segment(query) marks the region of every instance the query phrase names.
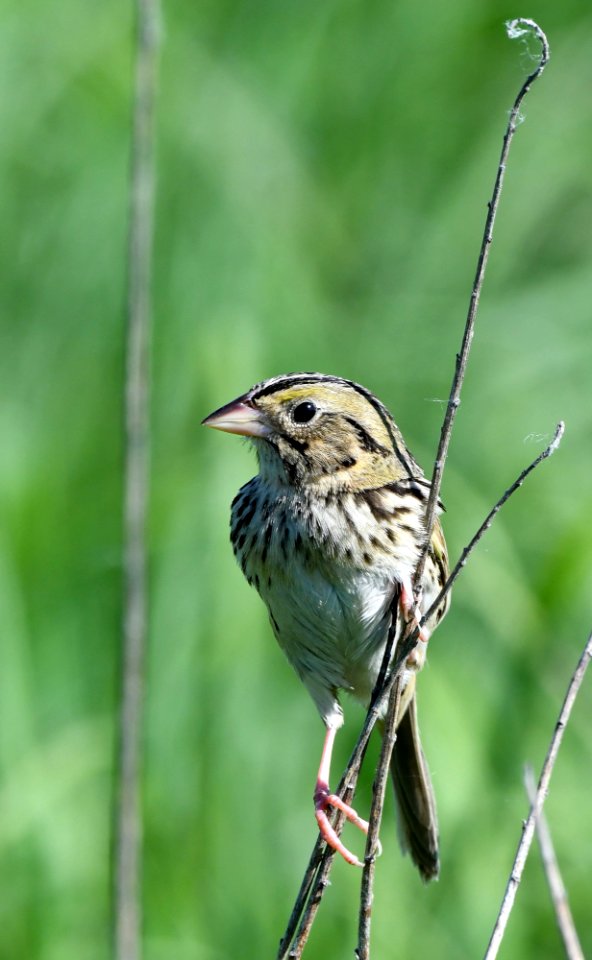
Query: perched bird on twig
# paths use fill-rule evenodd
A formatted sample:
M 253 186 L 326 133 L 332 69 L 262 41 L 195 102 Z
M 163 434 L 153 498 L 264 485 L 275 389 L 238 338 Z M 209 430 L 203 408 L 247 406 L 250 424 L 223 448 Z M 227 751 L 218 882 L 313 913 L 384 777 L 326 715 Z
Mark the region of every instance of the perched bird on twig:
M 338 692 L 346 690 L 367 706 L 381 667 L 393 609 L 401 609 L 400 621 L 417 620 L 436 598 L 448 575 L 447 550 L 440 523 L 436 520 L 429 547 L 417 606 L 413 596 L 412 578 L 425 540 L 424 511 L 430 487 L 388 410 L 369 390 L 349 380 L 317 373 L 294 373 L 268 379 L 204 419 L 204 425 L 250 438 L 259 460 L 259 474 L 241 488 L 232 504 L 231 541 L 242 571 L 265 602 L 276 638 L 312 697 L 327 729 L 314 796 L 316 816 L 323 839 L 350 863 L 361 864 L 337 836 L 326 813 L 332 806 L 341 809 L 349 820 L 366 832 L 369 825 L 329 789 L 330 760 L 335 734 L 344 722 Z M 391 766 L 398 808 L 400 839 L 426 881 L 439 876 L 438 829 L 432 785 L 419 738 L 415 691 L 416 675 L 424 663 L 428 637 L 448 609 L 449 594 L 421 631 L 419 643 L 406 664 L 397 735 Z

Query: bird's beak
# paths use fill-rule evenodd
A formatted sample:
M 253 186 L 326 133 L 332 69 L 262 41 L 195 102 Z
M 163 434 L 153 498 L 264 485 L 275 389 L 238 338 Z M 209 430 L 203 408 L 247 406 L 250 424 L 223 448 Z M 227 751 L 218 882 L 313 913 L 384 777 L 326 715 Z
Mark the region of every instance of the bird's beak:
M 202 421 L 203 425 L 226 432 L 249 437 L 265 438 L 271 433 L 270 429 L 263 414 L 248 403 L 244 402 L 244 398 L 240 398 L 217 410 Z

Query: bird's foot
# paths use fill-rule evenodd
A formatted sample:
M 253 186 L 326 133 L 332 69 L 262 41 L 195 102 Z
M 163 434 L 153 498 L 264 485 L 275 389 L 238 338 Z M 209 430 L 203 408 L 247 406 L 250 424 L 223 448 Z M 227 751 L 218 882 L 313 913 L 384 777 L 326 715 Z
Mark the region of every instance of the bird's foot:
M 332 807 L 343 813 L 346 819 L 361 830 L 364 834 L 368 833 L 369 823 L 359 816 L 356 810 L 344 802 L 338 795 L 330 793 L 328 784 L 319 779 L 314 793 L 315 813 L 320 832 L 327 845 L 336 851 L 349 863 L 356 866 L 362 867 L 363 863 L 350 851 L 343 844 L 329 820 L 327 810 Z
M 418 630 L 418 643 L 408 656 L 406 663 L 408 668 L 417 671 L 421 670 L 425 663 L 427 643 L 430 636 L 430 632 L 426 626 L 420 627 L 421 614 L 418 606 L 415 602 L 412 587 L 410 583 L 405 583 L 401 585 L 400 602 L 401 608 L 405 617 L 410 620 Z

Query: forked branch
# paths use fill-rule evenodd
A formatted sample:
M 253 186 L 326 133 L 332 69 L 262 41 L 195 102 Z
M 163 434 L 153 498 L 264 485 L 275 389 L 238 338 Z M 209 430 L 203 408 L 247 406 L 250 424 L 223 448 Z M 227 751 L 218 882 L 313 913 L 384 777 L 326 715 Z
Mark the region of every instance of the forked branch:
M 540 464 L 554 453 L 560 444 L 564 431 L 564 423 L 560 422 L 550 443 L 519 475 L 501 496 L 462 552 L 440 593 L 427 612 L 422 617 L 419 625 L 410 632 L 403 646 L 404 660 L 398 654 L 397 663 L 403 665 L 410 651 L 417 642 L 420 627 L 429 620 L 451 589 L 453 584 L 464 567 L 470 555 L 491 525 L 498 512 L 508 500 L 523 484 L 528 475 Z M 369 938 L 371 907 L 372 885 L 366 885 L 363 881 L 361 892 L 360 921 L 358 951 L 358 957 L 362 960 L 369 958 Z M 390 759 L 390 752 L 387 758 L 383 750 L 379 760 L 375 782 L 381 782 L 386 776 Z M 385 740 L 389 737 L 394 745 L 396 737 L 394 733 L 395 727 L 389 728 L 390 713 L 385 722 Z M 382 808 L 376 811 L 373 803 L 370 819 L 369 839 L 374 826 L 373 819 L 375 815 L 380 823 L 382 815 Z M 393 680 L 398 675 L 394 670 L 391 676 Z M 384 694 L 379 701 L 384 703 Z
M 541 462 L 551 456 L 559 446 L 565 430 L 564 422 L 562 420 L 557 426 L 552 440 L 549 444 L 520 474 L 511 486 L 507 489 L 488 514 L 483 522 L 462 552 L 457 562 L 453 568 L 443 588 L 428 610 L 421 618 L 420 626 L 422 626 L 431 618 L 450 589 L 465 565 L 469 556 L 483 535 L 490 527 L 496 515 L 509 498 L 521 487 L 528 476 Z
M 319 838 L 315 845 L 296 900 L 288 925 L 280 944 L 276 960 L 298 960 L 301 956 L 326 887 L 334 855 Z M 352 799 L 371 732 L 393 690 L 408 657 L 418 641 L 419 628 L 415 626 L 397 645 L 395 661 L 386 675 L 381 688 L 374 697 L 352 755 L 336 792 L 349 803 Z M 437 601 L 441 602 L 464 567 L 470 555 L 490 526 L 494 517 L 511 496 L 521 487 L 526 477 L 556 450 L 560 442 L 564 428 L 560 423 L 550 443 L 504 492 L 462 552 Z M 374 804 L 371 813 L 367 855 L 373 858 L 374 840 L 377 835 L 382 809 Z M 372 885 L 367 884 L 368 888 L 360 907 L 368 919 Z M 388 760 L 384 764 L 385 755 L 381 753 L 382 779 L 388 769 Z M 342 818 L 338 818 L 335 823 L 336 832 L 340 834 L 343 824 Z M 359 955 L 363 958 L 364 940 L 358 946 Z M 366 919 L 364 928 L 369 935 L 369 921 Z M 387 736 L 385 723 L 385 741 Z M 390 738 L 394 744 L 392 732 Z
M 520 37 L 529 32 L 534 33 L 541 45 L 541 55 L 537 66 L 522 85 L 512 107 L 506 129 L 487 215 L 460 351 L 456 358 L 455 370 L 432 475 L 430 494 L 426 508 L 426 544 L 415 572 L 414 581 L 416 589 L 421 580 L 436 514 L 444 468 L 469 356 L 478 305 L 482 288 L 511 143 L 516 130 L 521 106 L 532 84 L 541 74 L 549 58 L 549 48 L 545 34 L 533 20 L 519 19 L 507 24 L 510 38 Z M 395 610 L 393 606 L 393 625 L 389 633 L 383 668 L 360 737 L 337 792 L 349 802 L 355 789 L 361 764 L 371 731 L 389 697 L 389 723 L 385 726 L 383 748 L 376 775 L 365 866 L 362 883 L 358 945 L 357 954 L 360 960 L 368 960 L 370 953 L 370 925 L 375 852 L 384 798 L 384 785 L 395 737 L 398 679 L 407 658 L 418 639 L 418 627 L 403 626 L 403 639 L 398 642 L 395 661 L 387 674 L 395 637 Z M 286 931 L 280 943 L 278 960 L 299 960 L 306 943 L 326 886 L 333 859 L 333 852 L 325 849 L 321 841 L 317 840 Z M 466 563 L 469 555 L 490 525 L 495 515 L 533 469 L 556 449 L 564 431 L 561 423 L 550 445 L 518 478 L 499 500 L 464 551 L 435 604 L 439 604 Z M 338 817 L 334 826 L 338 834 L 342 827 L 342 821 Z M 422 625 L 430 614 L 431 610 L 422 619 Z
M 518 845 L 512 868 L 500 909 L 497 917 L 484 960 L 494 960 L 498 953 L 514 903 L 517 892 L 534 835 L 536 822 L 540 817 L 548 790 L 551 777 L 558 753 L 570 715 L 592 655 L 592 632 L 587 641 L 571 679 L 568 688 L 541 772 L 536 792 L 529 816 L 523 825 L 521 838 Z
M 460 398 L 474 332 L 475 321 L 492 241 L 495 219 L 499 205 L 510 148 L 519 120 L 521 106 L 533 83 L 541 76 L 550 56 L 549 45 L 545 34 L 534 20 L 521 18 L 506 23 L 508 35 L 513 40 L 532 32 L 541 44 L 541 53 L 537 67 L 524 81 L 512 106 L 504 136 L 492 194 L 488 207 L 483 236 L 476 269 L 460 351 L 457 355 L 452 385 L 443 423 L 432 475 L 430 494 L 426 510 L 426 546 L 418 564 L 415 575 L 415 585 L 420 584 L 436 515 L 436 510 L 440 495 L 443 472 L 447 457 L 454 420 L 460 403 Z
M 512 107 L 504 136 L 492 194 L 488 208 L 460 351 L 456 357 L 456 365 L 434 465 L 425 516 L 425 544 L 414 574 L 415 591 L 419 591 L 436 516 L 436 512 L 455 416 L 460 403 L 460 397 L 468 362 L 479 301 L 485 275 L 496 215 L 499 204 L 510 147 L 517 125 L 520 108 L 532 84 L 541 74 L 549 58 L 549 47 L 545 34 L 533 20 L 519 19 L 506 24 L 510 38 L 519 37 L 532 30 L 541 44 L 541 55 L 537 66 L 522 85 Z M 541 460 L 549 456 L 560 442 L 564 427 L 560 423 L 551 446 L 523 473 L 495 506 L 462 555 L 451 576 L 427 615 L 421 617 L 423 625 L 439 605 L 466 562 L 468 556 L 501 507 Z M 357 956 L 361 960 L 370 960 L 370 925 L 374 860 L 370 863 L 366 863 L 361 891 Z M 383 750 L 379 760 L 375 781 L 375 797 L 377 784 L 386 779 L 391 754 Z M 396 716 L 391 714 L 385 725 L 384 740 L 394 744 Z M 382 815 L 382 805 L 377 810 L 373 804 L 369 835 L 374 832 L 373 816 L 380 822 Z
M 536 821 L 536 830 L 543 867 L 549 888 L 558 926 L 564 944 L 567 960 L 585 960 L 569 904 L 567 892 L 562 878 L 553 843 L 549 826 L 543 809 Z M 536 783 L 532 767 L 528 764 L 525 769 L 524 779 L 527 795 L 532 809 L 536 798 Z

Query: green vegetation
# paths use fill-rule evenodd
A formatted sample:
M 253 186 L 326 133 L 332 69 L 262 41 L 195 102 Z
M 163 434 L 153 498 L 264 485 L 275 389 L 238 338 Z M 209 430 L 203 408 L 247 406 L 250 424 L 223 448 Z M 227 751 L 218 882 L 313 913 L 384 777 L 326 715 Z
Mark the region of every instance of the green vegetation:
M 426 889 L 398 851 L 391 798 L 378 874 L 374 933 L 376 958 L 479 958 L 487 941 L 527 806 L 521 779 L 524 760 L 540 766 L 569 676 L 591 625 L 591 475 L 592 131 L 589 86 L 591 11 L 585 0 L 541 1 L 524 10 L 493 2 L 218 3 L 166 5 L 160 91 L 155 259 L 151 548 L 151 623 L 146 706 L 144 899 L 146 960 L 231 960 L 273 957 L 315 835 L 311 796 L 323 731 L 313 706 L 276 648 L 262 605 L 235 566 L 227 535 L 229 500 L 254 471 L 253 456 L 237 439 L 202 431 L 201 418 L 263 377 L 289 370 L 316 369 L 358 379 L 389 404 L 418 460 L 429 468 L 448 391 L 507 109 L 530 63 L 523 46 L 504 38 L 503 18 L 532 14 L 549 33 L 552 61 L 530 98 L 513 149 L 470 367 L 444 484 L 447 539 L 454 559 L 492 503 L 564 417 L 568 427 L 562 448 L 509 504 L 457 585 L 450 616 L 435 637 L 420 687 L 422 729 L 439 801 L 443 862 L 441 882 Z M 132 25 L 130 4 L 5 3 L 0 14 L 2 279 L 0 374 L 0 712 L 0 957 L 10 960 L 106 960 L 109 954 L 109 838 L 121 599 L 121 414 Z M 585 952 L 592 953 L 589 913 L 592 860 L 592 684 L 588 678 L 565 739 L 547 809 Z M 562 952 L 536 850 L 513 914 L 503 956 L 546 960 Z M 359 873 L 339 862 L 306 957 L 335 960 L 353 955 Z M 362 712 L 350 703 L 336 758 L 346 761 Z M 357 805 L 369 805 L 369 767 Z

